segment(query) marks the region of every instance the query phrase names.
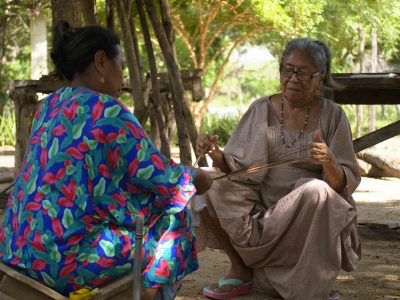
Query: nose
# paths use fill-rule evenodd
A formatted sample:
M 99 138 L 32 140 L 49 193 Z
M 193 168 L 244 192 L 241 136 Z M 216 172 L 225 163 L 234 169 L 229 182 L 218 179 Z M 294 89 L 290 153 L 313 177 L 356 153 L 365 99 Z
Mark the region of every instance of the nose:
M 292 76 L 288 79 L 291 81 L 299 81 L 298 77 L 297 76 L 297 72 L 293 72 Z

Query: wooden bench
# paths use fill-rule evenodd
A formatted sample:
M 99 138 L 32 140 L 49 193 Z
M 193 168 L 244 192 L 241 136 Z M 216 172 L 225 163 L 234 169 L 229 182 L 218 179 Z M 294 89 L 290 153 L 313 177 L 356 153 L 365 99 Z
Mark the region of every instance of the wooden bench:
M 0 262 L 0 299 L 3 300 L 59 300 L 65 300 L 70 299 L 52 289 Z M 140 300 L 141 278 L 141 254 L 143 235 L 143 217 L 136 217 L 136 231 L 135 242 L 136 246 L 135 253 L 135 263 L 133 272 L 114 281 L 106 284 L 98 288 L 98 293 L 94 296 L 93 300 L 104 300 L 109 299 L 128 300 Z
M 5 300 L 19 300 L 23 299 L 32 300 L 66 300 L 70 298 L 64 296 L 50 288 L 31 278 L 13 269 L 2 263 L 0 263 L 0 299 Z M 107 284 L 99 288 L 99 291 L 93 299 L 95 300 L 116 299 L 132 299 L 132 285 L 133 275 L 132 273 L 117 280 Z

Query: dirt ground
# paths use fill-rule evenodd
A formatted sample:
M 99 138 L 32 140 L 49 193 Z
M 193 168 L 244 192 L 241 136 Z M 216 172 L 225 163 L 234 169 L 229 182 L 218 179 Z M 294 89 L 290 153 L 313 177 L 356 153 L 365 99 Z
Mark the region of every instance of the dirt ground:
M 372 299 L 400 299 L 400 238 L 399 229 L 393 230 L 394 234 L 390 236 L 390 231 L 384 230 L 384 234 L 377 234 L 375 230 L 365 229 L 361 233 L 363 257 L 357 270 L 350 273 L 343 272 L 339 275 L 336 287 L 342 300 L 351 299 L 367 300 Z M 361 184 L 354 195 L 359 210 L 359 224 L 372 223 L 396 222 L 400 223 L 400 179 L 390 178 L 381 179 L 363 178 Z M 201 294 L 201 289 L 223 277 L 229 266 L 228 260 L 225 254 L 219 250 L 207 249 L 199 253 L 200 261 L 200 270 L 186 277 L 182 288 L 176 300 L 205 299 Z M 0 148 L 0 178 L 12 176 L 14 161 L 12 148 Z M 238 297 L 234 299 L 274 299 L 258 293 Z M 6 185 L 0 185 L 0 190 Z

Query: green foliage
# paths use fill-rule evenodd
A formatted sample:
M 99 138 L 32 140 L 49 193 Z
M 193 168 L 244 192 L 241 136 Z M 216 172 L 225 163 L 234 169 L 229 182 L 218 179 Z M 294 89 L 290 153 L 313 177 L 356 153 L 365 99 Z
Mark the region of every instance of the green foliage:
M 0 118 L 0 146 L 15 146 L 16 144 L 16 139 L 15 120 L 15 116 L 14 109 L 7 106 L 4 110 L 3 114 Z
M 216 134 L 219 136 L 218 145 L 223 147 L 227 142 L 232 132 L 238 123 L 241 117 L 238 113 L 237 115 L 225 115 L 220 117 L 217 115 L 206 115 L 203 121 L 202 126 L 200 132 L 205 133 L 212 134 Z
M 400 112 L 397 110 L 395 105 L 385 105 L 384 108 L 384 114 L 383 114 L 381 105 L 375 105 L 376 109 L 376 127 L 381 128 L 390 124 L 400 119 Z M 342 105 L 343 109 L 344 109 L 349 120 L 352 131 L 353 137 L 354 139 L 356 136 L 356 112 L 355 105 Z M 364 135 L 370 132 L 369 129 L 369 106 L 363 104 L 363 116 L 362 120 L 363 120 L 361 128 L 361 135 Z

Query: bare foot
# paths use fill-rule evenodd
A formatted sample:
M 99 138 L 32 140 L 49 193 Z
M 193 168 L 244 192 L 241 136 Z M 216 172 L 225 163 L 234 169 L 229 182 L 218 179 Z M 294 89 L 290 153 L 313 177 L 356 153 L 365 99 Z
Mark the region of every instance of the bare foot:
M 153 300 L 157 294 L 159 290 L 159 288 L 144 288 L 143 290 L 142 288 L 141 299 L 142 300 Z

